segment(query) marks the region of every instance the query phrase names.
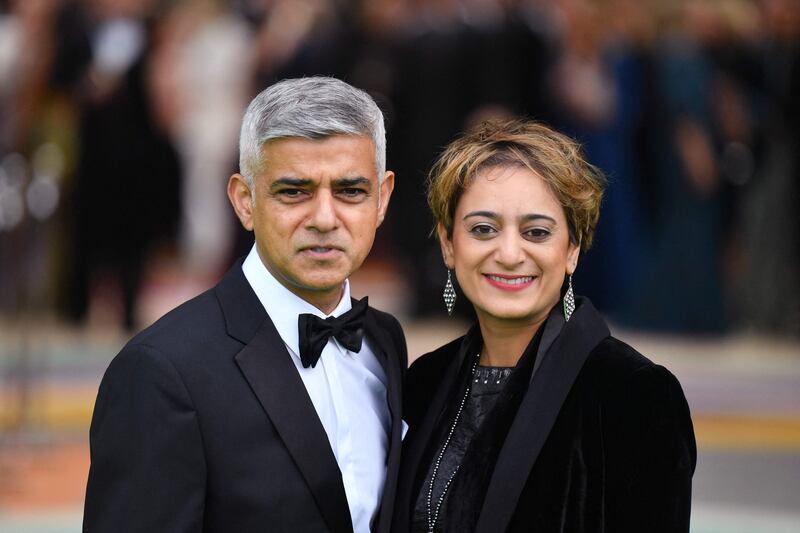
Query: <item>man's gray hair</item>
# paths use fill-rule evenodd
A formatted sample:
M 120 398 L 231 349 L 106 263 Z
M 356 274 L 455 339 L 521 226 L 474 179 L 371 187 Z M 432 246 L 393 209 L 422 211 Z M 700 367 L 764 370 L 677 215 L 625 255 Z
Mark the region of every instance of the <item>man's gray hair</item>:
M 309 77 L 280 81 L 261 92 L 251 101 L 244 115 L 240 134 L 239 157 L 240 172 L 246 179 L 250 189 L 254 190 L 255 176 L 264 170 L 266 163 L 262 150 L 263 145 L 271 140 L 295 137 L 318 139 L 338 134 L 366 136 L 371 139 L 375 147 L 375 165 L 379 182 L 383 181 L 385 170 L 386 147 L 384 117 L 374 100 L 365 92 L 337 79 L 328 77 Z

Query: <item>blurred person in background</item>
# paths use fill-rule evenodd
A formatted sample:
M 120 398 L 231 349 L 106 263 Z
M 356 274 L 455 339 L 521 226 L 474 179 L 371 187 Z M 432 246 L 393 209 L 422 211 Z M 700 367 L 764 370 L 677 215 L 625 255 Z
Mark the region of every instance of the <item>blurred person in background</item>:
M 40 312 L 53 297 L 58 254 L 63 239 L 57 224 L 45 224 L 56 211 L 60 189 L 69 163 L 67 157 L 72 140 L 69 107 L 51 90 L 56 53 L 55 29 L 61 2 L 45 0 L 26 1 L 14 0 L 0 3 L 0 311 L 9 311 L 14 318 Z M 36 195 L 44 191 L 45 197 Z
M 159 24 L 157 30 L 158 45 L 153 58 L 152 77 L 154 84 L 153 103 L 163 120 L 180 156 L 183 177 L 181 185 L 181 219 L 178 239 L 180 244 L 181 272 L 198 286 L 205 287 L 223 273 L 233 254 L 235 222 L 222 191 L 227 183 L 222 177 L 230 174 L 235 165 L 235 144 L 241 118 L 253 88 L 255 61 L 252 32 L 246 21 L 222 0 L 184 0 L 174 4 Z
M 280 79 L 312 75 L 341 75 L 347 31 L 344 25 L 347 12 L 343 6 L 349 4 L 328 0 L 249 0 L 249 13 L 256 23 L 255 51 L 256 55 L 256 82 L 259 87 L 265 87 Z
M 32 1 L 9 0 L 0 4 L 0 109 L 4 118 L 0 125 L 0 156 L 12 151 L 24 152 L 30 147 L 31 139 L 40 119 L 41 102 L 49 83 L 55 57 L 55 25 L 61 1 L 36 0 Z
M 599 308 L 624 325 L 673 331 L 721 332 L 730 324 L 752 325 L 759 330 L 796 331 L 799 298 L 780 297 L 798 292 L 798 227 L 790 215 L 796 205 L 793 111 L 796 107 L 797 3 L 791 0 L 705 0 L 694 2 L 631 2 L 627 0 L 392 0 L 368 1 L 300 0 L 158 1 L 64 0 L 22 2 L 4 1 L 0 55 L 0 142 L 31 160 L 41 143 L 53 143 L 63 152 L 60 207 L 44 246 L 58 265 L 63 308 L 77 320 L 110 296 L 120 298 L 124 324 L 136 323 L 138 286 L 144 271 L 164 266 L 153 262 L 154 250 L 172 251 L 175 240 L 186 270 L 208 280 L 228 255 L 244 253 L 250 245 L 245 231 L 237 231 L 236 245 L 222 243 L 231 221 L 223 218 L 219 199 L 200 191 L 216 187 L 211 167 L 224 167 L 228 149 L 210 139 L 231 135 L 231 119 L 248 95 L 282 77 L 332 74 L 366 88 L 386 113 L 392 167 L 420 186 L 398 189 L 383 239 L 376 247 L 414 288 L 403 308 L 418 316 L 439 312 L 433 290 L 443 282 L 436 245 L 425 237 L 429 222 L 420 187 L 437 151 L 458 133 L 489 116 L 533 116 L 556 126 L 584 141 L 589 159 L 611 177 L 595 247 L 583 258 L 585 289 Z M 115 148 L 136 137 L 140 153 L 151 153 L 151 177 L 179 167 L 158 194 L 150 194 L 156 178 L 141 178 L 133 194 L 149 197 L 148 213 L 134 212 L 125 198 L 113 209 L 91 201 L 101 158 L 115 162 L 115 168 L 136 168 Z M 132 222 L 118 232 L 132 244 L 129 251 L 118 251 L 96 221 L 126 218 Z M 4 282 L 29 269 L 18 259 L 4 259 Z M 126 125 L 115 132 L 99 119 L 103 110 L 129 109 L 105 113 Z M 120 53 L 119 67 L 108 68 L 108 49 Z M 118 28 L 145 28 L 145 46 L 135 44 L 139 33 Z M 134 24 L 107 24 L 112 18 L 139 21 Z M 201 210 L 178 205 L 182 201 L 205 207 Z M 247 71 L 232 77 L 233 64 Z M 596 284 L 592 278 L 619 281 Z
M 234 265 L 217 286 L 177 308 L 133 338 L 112 361 L 100 385 L 90 432 L 91 460 L 84 515 L 84 531 L 202 531 L 207 532 L 388 531 L 393 510 L 403 428 L 400 389 L 407 362 L 404 337 L 397 319 L 350 298 L 349 277 L 366 258 L 386 211 L 394 185 L 394 173 L 385 170 L 385 132 L 382 113 L 368 94 L 334 78 L 312 77 L 281 81 L 254 97 L 243 118 L 240 142 L 240 172 L 230 177 L 227 194 L 243 227 L 256 235 L 248 256 Z
M 800 336 L 800 218 L 797 214 L 800 209 L 800 2 L 792 0 L 762 0 L 758 3 L 764 23 L 763 31 L 755 47 L 758 75 L 750 87 L 757 102 L 752 122 L 756 123 L 755 139 L 748 142 L 748 137 L 731 147 L 745 154 L 745 160 L 738 159 L 738 166 L 753 170 L 752 180 L 744 180 L 739 208 L 741 235 L 738 240 L 742 259 L 734 294 L 742 324 L 763 331 Z M 755 170 L 747 150 L 754 145 Z
M 474 307 L 478 322 L 464 336 L 416 360 L 409 369 L 403 412 L 411 428 L 406 438 L 393 529 L 398 532 L 594 531 L 675 533 L 689 530 L 692 477 L 697 459 L 691 416 L 681 386 L 671 373 L 610 335 L 607 325 L 588 299 L 574 296 L 572 278 L 582 253 L 591 246 L 606 181 L 600 172 L 584 161 L 579 145 L 549 128 L 530 121 L 486 122 L 449 145 L 431 171 L 428 195 L 448 276 L 444 301 L 450 309 L 457 294 L 448 274 L 452 271 L 464 296 Z
M 73 220 L 72 275 L 67 284 L 69 313 L 73 319 L 83 319 L 87 314 L 91 296 L 104 281 L 117 288 L 122 301 L 121 322 L 126 329 L 135 328 L 138 297 L 147 263 L 156 245 L 173 241 L 179 217 L 180 165 L 165 122 L 155 103 L 154 52 L 158 45 L 153 29 L 162 9 L 156 0 L 86 0 L 65 3 L 59 35 L 59 65 L 77 103 L 79 115 L 77 165 L 69 197 Z
M 662 36 L 658 45 L 655 75 L 658 109 L 656 117 L 658 127 L 654 136 L 653 188 L 656 199 L 651 252 L 638 288 L 631 324 L 640 327 L 699 334 L 722 333 L 729 323 L 728 311 L 724 303 L 723 266 L 723 245 L 727 232 L 730 187 L 722 178 L 719 165 L 720 124 L 715 101 L 719 69 L 711 50 L 721 35 L 720 17 L 712 2 L 683 1 L 669 8 L 671 29 Z
M 401 35 L 396 54 L 397 68 L 397 83 L 395 87 L 394 120 L 389 131 L 389 141 L 392 148 L 393 168 L 404 178 L 406 186 L 399 188 L 395 196 L 396 208 L 390 220 L 394 245 L 405 259 L 402 270 L 413 288 L 411 310 L 415 316 L 430 315 L 437 308 L 432 296 L 443 281 L 441 274 L 434 266 L 438 261 L 436 247 L 428 237 L 431 221 L 425 205 L 423 190 L 425 172 L 433 162 L 437 150 L 449 142 L 463 126 L 465 118 L 475 104 L 475 79 L 478 69 L 473 69 L 474 34 L 461 17 L 459 0 L 409 0 L 410 11 L 407 27 Z
M 641 133 L 645 102 L 645 48 L 652 32 L 650 19 L 641 2 L 618 0 L 611 2 L 595 2 L 584 0 L 564 0 L 557 3 L 563 26 L 555 65 L 547 82 L 551 85 L 553 123 L 560 129 L 579 140 L 586 150 L 588 159 L 611 178 L 604 199 L 604 215 L 597 228 L 595 246 L 583 259 L 584 266 L 576 278 L 599 308 L 617 320 L 624 320 L 629 301 L 639 286 L 643 263 L 643 223 L 636 139 Z

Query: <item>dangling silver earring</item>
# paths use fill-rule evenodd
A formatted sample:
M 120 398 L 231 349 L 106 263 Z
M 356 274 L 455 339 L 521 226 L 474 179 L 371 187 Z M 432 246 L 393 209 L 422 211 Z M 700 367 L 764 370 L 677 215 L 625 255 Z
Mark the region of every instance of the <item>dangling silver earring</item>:
M 447 311 L 449 316 L 452 316 L 452 314 L 457 295 L 452 282 L 451 276 L 451 272 L 448 268 L 447 273 L 447 279 L 443 293 L 443 296 Z
M 564 295 L 563 300 L 563 305 L 565 320 L 568 322 L 575 309 L 575 299 L 572 284 L 572 277 L 570 274 L 568 277 L 568 288 Z

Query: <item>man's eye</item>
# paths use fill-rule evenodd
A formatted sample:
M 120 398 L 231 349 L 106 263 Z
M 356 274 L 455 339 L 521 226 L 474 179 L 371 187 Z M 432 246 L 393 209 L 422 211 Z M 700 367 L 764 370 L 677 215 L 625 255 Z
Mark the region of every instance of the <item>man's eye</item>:
M 305 192 L 301 189 L 283 189 L 277 192 L 279 196 L 288 199 L 295 199 L 299 198 L 303 196 Z
M 364 189 L 356 187 L 347 187 L 337 191 L 337 195 L 341 198 L 348 200 L 352 200 L 357 201 L 362 199 L 366 195 L 366 191 Z

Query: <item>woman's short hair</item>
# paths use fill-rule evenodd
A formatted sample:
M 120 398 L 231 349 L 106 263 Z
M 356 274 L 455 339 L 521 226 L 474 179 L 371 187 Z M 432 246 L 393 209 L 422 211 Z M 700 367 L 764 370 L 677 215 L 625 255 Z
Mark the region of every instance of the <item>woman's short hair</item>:
M 249 186 L 253 188 L 255 176 L 264 169 L 263 145 L 271 140 L 295 137 L 318 139 L 334 135 L 361 135 L 371 139 L 375 148 L 375 164 L 378 180 L 382 181 L 385 173 L 386 147 L 384 119 L 382 112 L 370 95 L 340 80 L 329 77 L 318 76 L 284 80 L 272 85 L 257 95 L 250 103 L 244 115 L 241 128 L 239 146 L 240 158 L 239 167 Z
M 585 251 L 591 246 L 598 219 L 602 197 L 607 181 L 601 171 L 586 161 L 581 148 L 577 142 L 541 123 L 520 119 L 485 121 L 447 146 L 431 169 L 428 178 L 428 202 L 436 222 L 445 228 L 448 236 L 452 235 L 455 210 L 462 195 L 478 173 L 492 167 L 524 166 L 541 177 L 561 204 L 565 212 L 571 240 Z

